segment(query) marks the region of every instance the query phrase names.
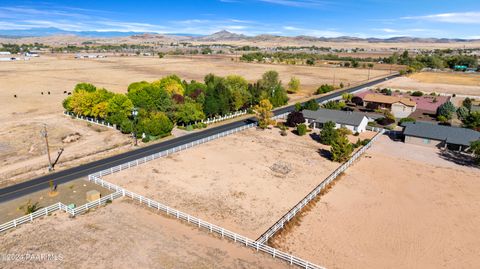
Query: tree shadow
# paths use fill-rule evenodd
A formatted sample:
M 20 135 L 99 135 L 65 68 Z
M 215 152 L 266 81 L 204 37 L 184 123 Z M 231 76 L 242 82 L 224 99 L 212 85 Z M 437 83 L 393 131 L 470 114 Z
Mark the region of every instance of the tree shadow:
M 475 161 L 474 157 L 470 155 L 463 152 L 454 151 L 450 150 L 443 150 L 438 153 L 439 157 L 443 159 L 454 163 L 459 165 L 473 167 L 478 167 L 475 162 Z
M 312 132 L 312 133 L 309 134 L 310 138 L 314 140 L 315 141 L 319 142 L 320 140 L 320 135 L 317 133 Z
M 332 160 L 332 155 L 330 151 L 323 149 L 318 149 L 318 151 L 317 151 L 321 157 L 325 158 L 329 160 Z

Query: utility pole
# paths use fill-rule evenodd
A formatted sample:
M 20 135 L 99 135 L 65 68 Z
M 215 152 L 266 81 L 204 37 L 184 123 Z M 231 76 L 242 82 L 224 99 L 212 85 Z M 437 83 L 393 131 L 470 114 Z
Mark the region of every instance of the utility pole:
M 46 124 L 44 124 L 43 129 L 41 132 L 41 134 L 45 139 L 47 153 L 49 164 L 48 170 L 51 171 L 53 167 L 52 168 L 52 164 L 51 160 L 49 147 L 48 140 L 48 133 Z
M 336 72 L 335 74 L 336 68 L 334 65 L 333 70 L 333 86 L 335 86 Z

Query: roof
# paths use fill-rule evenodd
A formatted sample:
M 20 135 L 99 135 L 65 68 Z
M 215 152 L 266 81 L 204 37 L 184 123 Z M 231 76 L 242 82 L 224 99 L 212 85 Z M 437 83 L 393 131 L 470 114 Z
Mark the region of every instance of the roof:
M 416 103 L 408 98 L 401 97 L 397 96 L 391 96 L 379 94 L 367 94 L 363 99 L 364 101 L 369 102 L 383 103 L 388 104 L 401 103 L 407 106 L 413 107 L 416 106 Z
M 312 119 L 316 122 L 325 123 L 329 121 L 336 122 L 334 123 L 349 125 L 354 126 L 358 126 L 366 116 L 364 113 L 345 111 L 337 110 L 333 110 L 320 108 L 316 111 L 308 110 L 303 110 L 304 117 L 308 119 Z
M 480 132 L 475 131 L 470 129 L 455 127 L 439 125 L 434 124 L 425 122 L 409 122 L 404 124 L 405 128 L 404 129 L 403 134 L 408 136 L 412 136 L 431 139 L 445 141 L 450 144 L 454 144 L 458 145 L 469 146 L 471 142 L 475 141 L 480 139 Z

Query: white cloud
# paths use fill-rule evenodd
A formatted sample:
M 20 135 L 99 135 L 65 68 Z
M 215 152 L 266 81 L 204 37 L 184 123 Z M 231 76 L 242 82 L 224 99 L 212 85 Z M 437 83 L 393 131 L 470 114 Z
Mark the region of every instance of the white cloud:
M 438 22 L 452 23 L 465 24 L 480 24 L 480 12 L 474 11 L 470 12 L 448 13 L 435 14 L 420 16 L 416 16 L 402 17 L 402 19 L 416 20 L 420 20 Z

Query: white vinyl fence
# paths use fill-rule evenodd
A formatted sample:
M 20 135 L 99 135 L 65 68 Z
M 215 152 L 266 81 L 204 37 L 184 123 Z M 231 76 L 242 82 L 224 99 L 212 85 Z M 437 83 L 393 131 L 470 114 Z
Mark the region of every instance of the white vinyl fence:
M 348 161 L 344 163 L 325 179 L 294 207 L 281 218 L 272 226 L 261 236 L 257 240 L 258 242 L 263 243 L 267 243 L 268 239 L 275 235 L 278 231 L 284 227 L 285 223 L 289 222 L 292 218 L 296 215 L 311 201 L 340 174 L 346 170 L 357 159 L 368 149 L 372 146 L 372 144 L 385 132 L 381 131 L 375 135 L 368 144 L 363 147 L 352 156 Z
M 68 213 L 73 216 L 81 214 L 87 212 L 89 209 L 103 205 L 115 199 L 123 196 L 121 192 L 116 192 L 111 194 L 94 201 L 88 203 L 76 208 L 71 209 L 66 205 L 60 202 L 38 210 L 30 214 L 21 217 L 0 225 L 0 233 L 9 229 L 14 228 L 20 225 L 28 222 L 32 222 L 34 219 L 49 215 L 54 212 L 59 210 L 64 211 Z
M 206 124 L 210 124 L 226 120 L 241 116 L 247 114 L 247 110 L 242 110 L 234 112 L 233 112 L 223 116 L 219 116 L 202 120 L 201 122 Z
M 79 115 L 76 114 L 72 112 L 64 111 L 64 114 L 69 116 L 74 117 L 77 119 L 86 121 L 90 123 L 102 126 L 113 129 L 116 129 L 116 126 L 109 123 L 103 120 L 87 117 Z
M 187 222 L 200 228 L 208 230 L 209 232 L 219 234 L 222 238 L 226 238 L 250 248 L 270 254 L 275 258 L 281 259 L 293 265 L 299 266 L 303 268 L 324 268 L 276 249 L 259 242 L 233 232 L 195 217 L 175 209 L 162 204 L 158 202 L 127 190 L 121 187 L 105 181 L 98 177 L 93 175 L 89 175 L 88 179 L 92 182 L 101 186 L 115 191 L 115 193 L 119 193 L 123 196 L 131 198 L 151 208 L 161 211 L 166 214 Z
M 166 150 L 132 161 L 113 167 L 109 168 L 93 174 L 94 176 L 101 177 L 107 175 L 124 170 L 129 168 L 134 167 L 147 162 L 158 158 L 167 156 L 173 153 L 187 149 L 210 141 L 226 136 L 254 127 L 257 123 L 252 123 L 247 125 L 246 125 L 230 130 L 220 133 L 204 138 Z

